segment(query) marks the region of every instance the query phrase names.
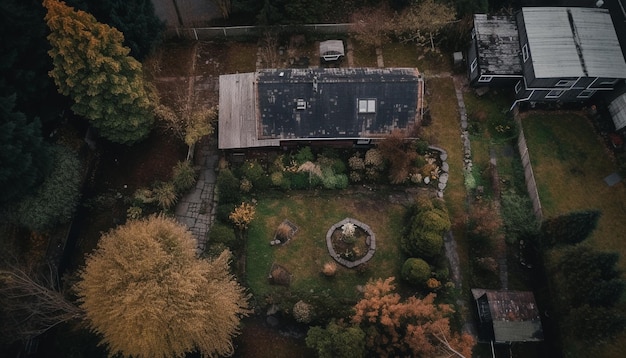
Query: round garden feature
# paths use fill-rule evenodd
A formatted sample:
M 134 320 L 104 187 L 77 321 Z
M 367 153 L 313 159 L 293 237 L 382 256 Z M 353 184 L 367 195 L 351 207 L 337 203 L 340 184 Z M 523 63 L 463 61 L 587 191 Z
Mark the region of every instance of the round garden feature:
M 336 223 L 330 227 L 327 233 L 326 238 L 327 248 L 332 258 L 345 267 L 352 268 L 368 261 L 373 257 L 376 249 L 375 236 L 370 227 L 356 219 L 350 218 L 346 218 L 341 221 Z

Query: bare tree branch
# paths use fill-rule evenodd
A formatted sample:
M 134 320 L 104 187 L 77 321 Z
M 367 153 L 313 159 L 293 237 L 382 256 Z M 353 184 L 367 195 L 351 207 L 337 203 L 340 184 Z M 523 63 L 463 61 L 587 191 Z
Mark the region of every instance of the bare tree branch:
M 0 328 L 3 332 L 5 337 L 10 337 L 16 339 L 27 339 L 41 334 L 60 323 L 82 318 L 83 314 L 82 310 L 65 298 L 64 294 L 56 289 L 58 282 L 52 266 L 48 265 L 46 275 L 37 275 L 25 269 L 13 264 L 6 264 L 0 271 L 0 300 L 2 315 L 2 321 Z

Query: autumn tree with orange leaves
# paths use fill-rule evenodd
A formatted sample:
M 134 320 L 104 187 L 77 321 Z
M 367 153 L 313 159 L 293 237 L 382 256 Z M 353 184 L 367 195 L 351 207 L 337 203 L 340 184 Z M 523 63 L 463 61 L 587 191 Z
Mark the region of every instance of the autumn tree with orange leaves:
M 352 319 L 352 323 L 360 326 L 366 334 L 366 347 L 380 356 L 406 356 L 425 357 L 444 356 L 471 357 L 472 352 L 475 342 L 472 336 L 466 333 L 459 334 L 451 330 L 449 317 L 454 313 L 454 309 L 448 304 L 438 304 L 434 302 L 436 295 L 432 293 L 422 299 L 412 296 L 403 301 L 398 293 L 394 293 L 394 277 L 383 280 L 370 281 L 365 287 L 364 298 L 359 301 L 354 308 L 356 312 Z

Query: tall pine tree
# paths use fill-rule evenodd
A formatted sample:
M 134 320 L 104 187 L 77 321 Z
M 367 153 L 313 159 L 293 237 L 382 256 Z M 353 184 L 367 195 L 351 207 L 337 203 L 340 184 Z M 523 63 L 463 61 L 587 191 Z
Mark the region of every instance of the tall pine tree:
M 55 0 L 44 0 L 44 5 L 48 11 L 45 18 L 51 32 L 48 38 L 52 47 L 49 53 L 53 60 L 54 68 L 50 73 L 61 93 L 72 98 L 74 102 L 72 109 L 75 113 L 89 119 L 102 136 L 114 142 L 126 144 L 131 144 L 144 138 L 149 134 L 154 120 L 152 99 L 143 78 L 142 67 L 138 61 L 128 55 L 130 50 L 122 45 L 124 39 L 122 33 L 112 27 L 97 22 L 93 16 L 83 11 L 76 11 L 62 2 Z

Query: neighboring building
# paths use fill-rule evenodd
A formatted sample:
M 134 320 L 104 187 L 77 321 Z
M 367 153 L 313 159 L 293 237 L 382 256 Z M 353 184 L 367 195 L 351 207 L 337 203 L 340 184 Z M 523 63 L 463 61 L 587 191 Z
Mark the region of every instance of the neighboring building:
M 472 43 L 468 50 L 469 75 L 470 85 L 475 86 L 482 86 L 513 85 L 522 78 L 522 67 L 519 59 L 520 49 L 518 31 L 515 18 L 511 16 L 494 16 L 483 14 L 475 14 L 474 19 L 474 27 L 472 31 Z
M 330 143 L 346 145 L 367 144 L 374 139 L 383 137 L 396 129 L 409 130 L 421 120 L 424 82 L 416 68 L 316 68 L 312 69 L 270 69 L 249 73 L 222 75 L 219 80 L 219 103 L 218 148 L 223 149 L 288 146 L 301 144 Z
M 506 344 L 518 342 L 538 342 L 544 339 L 540 315 L 532 292 L 520 291 L 501 291 L 482 289 L 471 289 L 472 294 L 477 306 L 479 321 L 479 341 Z
M 598 92 L 611 91 L 626 79 L 626 64 L 611 17 L 607 9 L 594 8 L 545 7 L 524 7 L 516 14 L 515 21 L 518 30 L 519 50 L 517 58 L 510 56 L 503 58 L 508 64 L 500 64 L 497 68 L 506 72 L 506 68 L 517 69 L 517 63 L 521 64 L 522 78 L 515 84 L 516 102 L 567 102 L 586 101 Z M 472 47 L 468 52 L 468 62 L 470 77 L 474 85 L 486 85 L 490 74 L 488 66 L 483 74 L 471 71 L 475 59 L 479 68 L 482 57 L 490 58 L 491 54 L 502 52 L 509 53 L 514 46 L 510 42 L 498 41 L 479 41 L 480 46 L 472 45 L 478 51 L 472 59 Z M 510 39 L 511 25 L 504 25 L 507 21 L 500 19 L 497 26 L 488 27 L 496 34 L 490 35 L 492 39 Z M 483 15 L 477 14 L 475 18 L 477 36 L 481 29 L 486 27 Z M 512 70 L 508 73 L 493 72 L 503 76 L 517 76 L 519 72 Z

